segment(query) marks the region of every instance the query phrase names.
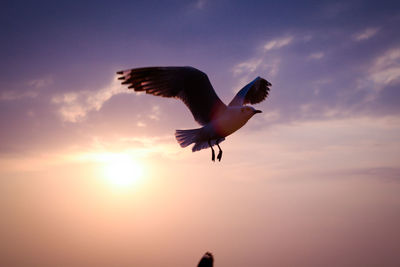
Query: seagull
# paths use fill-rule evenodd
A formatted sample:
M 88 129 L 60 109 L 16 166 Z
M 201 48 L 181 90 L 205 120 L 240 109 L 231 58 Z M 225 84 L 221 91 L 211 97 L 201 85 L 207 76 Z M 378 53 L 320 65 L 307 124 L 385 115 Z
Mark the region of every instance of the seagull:
M 191 112 L 196 122 L 202 126 L 201 128 L 182 130 L 176 130 L 175 135 L 177 141 L 182 148 L 194 144 L 192 148 L 192 153 L 210 147 L 212 152 L 212 161 L 215 161 L 215 152 L 213 146 L 217 146 L 219 150 L 217 157 L 219 162 L 222 157 L 222 151 L 220 144 L 226 137 L 239 129 L 246 124 L 248 120 L 256 114 L 263 112 L 245 104 L 257 104 L 268 97 L 271 83 L 260 77 L 256 78 L 241 89 L 227 106 L 220 100 L 211 84 L 207 75 L 203 72 L 190 66 L 184 67 L 147 67 L 117 71 L 118 79 L 121 80 L 123 85 L 128 85 L 128 88 L 138 92 L 145 92 L 157 96 L 176 98 L 181 99 Z
M 198 264 L 198 266 L 196 267 L 213 267 L 213 261 L 214 261 L 212 253 L 208 252 L 206 252 L 203 256 Z

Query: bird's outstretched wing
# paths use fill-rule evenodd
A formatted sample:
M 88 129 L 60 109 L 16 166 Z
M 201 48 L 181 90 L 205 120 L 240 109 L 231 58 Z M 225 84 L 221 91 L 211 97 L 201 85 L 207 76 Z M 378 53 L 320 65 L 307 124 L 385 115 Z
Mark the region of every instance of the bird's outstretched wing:
M 126 84 L 136 91 L 143 91 L 149 94 L 165 97 L 172 97 L 181 99 L 190 110 L 194 118 L 200 125 L 204 125 L 211 121 L 216 115 L 226 109 L 226 105 L 222 102 L 215 92 L 206 74 L 192 67 L 146 67 L 127 70 L 117 72 L 118 75 L 122 75 L 117 79 L 122 80 L 122 84 Z
M 247 103 L 254 104 L 258 103 L 262 101 L 268 96 L 271 84 L 266 80 L 260 77 L 258 77 L 255 79 L 240 90 L 229 104 L 229 106 L 241 106 L 247 104 Z

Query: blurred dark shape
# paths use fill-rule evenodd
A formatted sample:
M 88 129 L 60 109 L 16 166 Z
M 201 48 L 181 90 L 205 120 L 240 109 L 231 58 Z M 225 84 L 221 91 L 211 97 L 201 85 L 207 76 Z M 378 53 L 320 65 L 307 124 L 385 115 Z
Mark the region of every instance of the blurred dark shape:
M 206 252 L 202 258 L 201 259 L 198 265 L 198 267 L 213 267 L 213 263 L 214 259 L 212 254 L 210 252 Z

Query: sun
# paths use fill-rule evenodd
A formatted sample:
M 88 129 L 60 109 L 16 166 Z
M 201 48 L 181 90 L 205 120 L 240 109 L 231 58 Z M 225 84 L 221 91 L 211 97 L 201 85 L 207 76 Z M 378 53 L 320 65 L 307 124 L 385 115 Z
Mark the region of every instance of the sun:
M 105 156 L 103 163 L 104 163 L 104 176 L 112 185 L 120 187 L 124 187 L 131 186 L 141 178 L 143 174 L 142 166 L 131 156 L 127 154 L 109 154 Z

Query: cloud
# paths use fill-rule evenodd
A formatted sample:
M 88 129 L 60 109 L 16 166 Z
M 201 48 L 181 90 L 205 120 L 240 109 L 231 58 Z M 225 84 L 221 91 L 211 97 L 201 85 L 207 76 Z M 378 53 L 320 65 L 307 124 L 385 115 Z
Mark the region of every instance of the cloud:
M 147 125 L 143 122 L 139 121 L 135 124 L 139 127 L 146 127 Z
M 53 78 L 51 76 L 47 76 L 47 77 L 32 80 L 27 83 L 30 86 L 36 88 L 41 88 L 49 86 L 49 85 L 53 84 Z
M 239 63 L 234 66 L 232 71 L 234 76 L 239 78 L 237 83 L 233 88 L 234 93 L 235 93 L 237 89 L 235 88 L 240 88 L 250 81 L 251 77 L 250 76 L 254 74 L 256 70 L 260 69 L 262 67 L 260 66 L 265 66 L 265 64 L 263 64 L 263 59 L 262 57 L 260 58 L 251 58 L 249 59 Z
M 21 92 L 14 90 L 10 91 L 8 91 L 0 92 L 0 101 L 10 101 L 23 98 L 35 98 L 38 96 L 38 92 L 36 91 L 30 90 L 26 90 Z
M 290 44 L 293 40 L 293 36 L 285 36 L 287 37 L 283 37 L 272 40 L 268 42 L 264 45 L 264 50 L 267 51 L 275 49 L 279 49 Z
M 235 65 L 233 69 L 233 72 L 235 76 L 245 73 L 253 72 L 260 67 L 260 66 L 263 62 L 263 58 L 251 58 L 251 59 L 244 61 Z
M 342 175 L 354 176 L 358 177 L 367 178 L 382 179 L 395 182 L 399 182 L 400 180 L 400 168 L 396 167 L 388 166 L 390 167 L 384 166 L 381 166 L 377 167 L 372 167 L 358 168 L 338 171 L 337 173 L 332 173 L 332 175 L 339 175 L 344 176 Z
M 233 88 L 240 88 L 251 80 L 260 75 L 271 78 L 276 76 L 278 73 L 281 60 L 282 59 L 273 53 L 269 53 L 273 50 L 277 50 L 290 44 L 293 42 L 294 38 L 293 36 L 286 36 L 284 37 L 280 37 L 269 41 L 263 45 L 263 49 L 259 52 L 257 56 L 248 59 L 236 64 L 232 69 L 234 76 L 239 78 L 237 85 Z
M 310 53 L 309 58 L 312 59 L 318 60 L 324 57 L 324 53 L 322 52 L 316 52 L 311 54 Z
M 279 111 L 277 110 L 272 110 L 274 111 L 265 112 L 263 118 L 264 116 L 265 121 L 269 122 L 269 123 L 278 121 L 281 115 Z
M 374 59 L 372 65 L 366 72 L 363 79 L 358 80 L 358 89 L 363 90 L 367 92 L 364 98 L 364 102 L 370 102 L 375 100 L 378 96 L 380 92 L 384 90 L 385 87 L 396 84 L 400 83 L 400 48 L 396 48 L 388 50 L 381 55 Z
M 144 135 L 140 136 L 131 136 L 133 135 L 125 136 L 113 137 L 112 140 L 106 138 L 98 137 L 93 138 L 91 145 L 87 147 L 87 153 L 95 155 L 103 152 L 110 151 L 118 151 L 133 155 L 139 158 L 149 156 L 158 156 L 176 159 L 178 155 L 184 156 L 183 150 L 179 146 L 171 135 L 167 135 L 149 136 Z M 70 158 L 74 159 L 79 158 L 75 154 Z M 79 153 L 81 151 L 74 151 Z
M 372 81 L 378 86 L 382 86 L 387 85 L 391 83 L 400 81 L 400 48 L 395 48 L 397 49 L 392 49 L 386 52 L 382 55 L 377 58 L 374 63 L 369 72 L 369 76 Z
M 379 31 L 380 29 L 376 27 L 372 28 L 368 28 L 361 32 L 357 33 L 353 35 L 353 39 L 357 41 L 361 41 L 369 39 L 376 35 Z
M 233 72 L 234 76 L 239 77 L 237 84 L 234 88 L 240 88 L 249 82 L 257 76 L 262 76 L 266 75 L 265 78 L 269 77 L 273 77 L 277 74 L 279 69 L 280 59 L 278 58 L 269 58 L 267 63 L 265 59 L 263 54 L 260 58 L 252 58 L 237 64 L 233 68 Z M 233 90 L 236 92 L 236 89 Z
M 51 102 L 59 106 L 58 111 L 64 121 L 71 122 L 75 123 L 81 121 L 86 118 L 88 112 L 92 111 L 96 111 L 100 110 L 104 103 L 109 100 L 112 96 L 123 93 L 129 93 L 129 90 L 121 86 L 118 80 L 113 80 L 110 85 L 107 86 L 98 91 L 83 91 L 66 93 L 61 95 L 55 96 L 52 98 Z
M 53 79 L 49 76 L 46 77 L 32 80 L 27 82 L 24 82 L 18 86 L 22 87 L 22 89 L 7 90 L 2 92 L 0 92 L 0 101 L 10 101 L 19 99 L 24 98 L 36 98 L 39 94 L 39 89 L 46 87 L 47 87 L 53 83 Z
M 156 105 L 154 106 L 153 106 L 151 111 L 153 112 L 147 116 L 152 120 L 155 120 L 156 121 L 160 120 L 160 107 Z

